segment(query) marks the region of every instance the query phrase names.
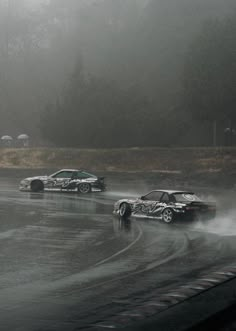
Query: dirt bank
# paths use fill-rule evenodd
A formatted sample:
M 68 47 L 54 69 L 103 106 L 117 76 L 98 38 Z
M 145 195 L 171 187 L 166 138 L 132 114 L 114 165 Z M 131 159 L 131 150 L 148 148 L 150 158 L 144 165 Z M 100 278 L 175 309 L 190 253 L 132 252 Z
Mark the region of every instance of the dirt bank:
M 96 171 L 146 171 L 181 172 L 228 172 L 232 173 L 236 172 L 236 148 L 141 148 L 119 149 L 84 149 L 40 148 L 20 148 L 16 149 L 10 148 L 0 148 L 0 168 L 60 168 L 67 167 L 84 168 Z
M 214 185 L 219 184 L 223 184 L 230 187 L 236 185 L 236 148 L 141 148 L 119 149 L 78 149 L 46 148 L 26 148 L 10 149 L 0 148 L 0 169 L 7 169 L 13 168 L 22 169 L 40 169 L 81 168 L 96 172 L 148 172 L 153 174 L 153 176 L 163 178 L 180 178 L 184 180 L 189 181 L 193 179 L 200 182 L 207 182 Z

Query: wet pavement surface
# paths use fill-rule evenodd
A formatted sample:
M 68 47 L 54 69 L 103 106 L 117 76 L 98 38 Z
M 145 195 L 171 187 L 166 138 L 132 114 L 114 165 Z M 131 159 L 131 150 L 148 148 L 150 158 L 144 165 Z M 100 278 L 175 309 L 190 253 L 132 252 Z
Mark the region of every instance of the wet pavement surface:
M 234 263 L 236 248 L 236 214 L 233 206 L 234 202 L 235 192 L 208 192 L 204 189 L 200 192 L 216 199 L 220 210 L 215 220 L 207 223 L 196 222 L 188 223 L 164 224 L 158 220 L 135 218 L 124 221 L 112 214 L 114 201 L 124 197 L 139 196 L 154 188 L 162 188 L 146 175 L 140 174 L 113 175 L 108 180 L 108 191 L 93 193 L 83 196 L 73 193 L 27 193 L 18 191 L 19 180 L 29 175 L 25 171 L 0 174 L 0 292 L 1 330 L 76 330 L 94 328 L 100 328 L 101 323 L 114 317 L 124 325 L 133 321 L 129 318 L 125 323 L 126 312 L 149 303 L 155 298 L 198 278 L 203 274 L 210 273 Z M 41 175 L 38 170 L 29 174 Z M 138 317 L 144 319 L 144 314 Z

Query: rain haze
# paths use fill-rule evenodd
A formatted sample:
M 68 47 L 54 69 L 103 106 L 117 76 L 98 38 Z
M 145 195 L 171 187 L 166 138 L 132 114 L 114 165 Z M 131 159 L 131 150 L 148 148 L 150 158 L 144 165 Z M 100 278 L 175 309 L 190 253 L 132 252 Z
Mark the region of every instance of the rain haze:
M 235 205 L 236 191 L 236 2 L 232 0 L 0 0 L 0 241 L 1 251 L 0 292 L 1 330 L 12 331 L 85 330 L 89 331 L 124 330 L 198 331 L 213 329 L 219 331 L 236 330 L 236 323 L 233 314 L 235 308 L 236 262 L 236 209 Z

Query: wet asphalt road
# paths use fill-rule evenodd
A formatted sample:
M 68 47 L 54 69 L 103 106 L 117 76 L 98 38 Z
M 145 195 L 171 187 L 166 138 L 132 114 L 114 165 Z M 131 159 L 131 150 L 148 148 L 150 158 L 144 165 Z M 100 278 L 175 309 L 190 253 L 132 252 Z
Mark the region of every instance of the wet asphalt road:
M 225 206 L 225 196 L 216 195 L 221 211 L 214 221 L 206 223 L 174 224 L 168 225 L 156 220 L 137 218 L 125 222 L 112 215 L 114 201 L 122 197 L 136 196 L 138 190 L 141 195 L 153 187 L 145 177 L 127 175 L 128 180 L 122 182 L 122 177 L 116 176 L 110 179 L 108 192 L 94 193 L 84 196 L 67 193 L 24 193 L 18 191 L 19 175 L 0 176 L 0 294 L 1 330 L 20 330 L 24 331 L 43 330 L 80 330 L 96 325 L 112 316 L 123 316 L 127 305 L 136 307 L 139 302 L 151 299 L 153 291 L 163 294 L 173 287 L 184 285 L 188 280 L 193 280 L 207 270 L 219 269 L 234 262 L 236 250 L 236 215 L 233 206 L 234 195 L 230 193 Z

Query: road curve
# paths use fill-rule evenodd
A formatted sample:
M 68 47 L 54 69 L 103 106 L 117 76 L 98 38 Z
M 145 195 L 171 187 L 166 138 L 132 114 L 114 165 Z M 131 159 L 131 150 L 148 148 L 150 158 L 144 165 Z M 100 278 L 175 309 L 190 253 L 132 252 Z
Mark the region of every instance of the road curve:
M 113 203 L 123 194 L 121 189 L 114 191 L 81 196 L 76 194 L 42 193 L 25 193 L 19 192 L 14 178 L 0 178 L 0 213 L 1 217 L 0 228 L 0 260 L 1 330 L 77 330 L 99 325 L 99 321 L 108 319 L 112 316 L 122 315 L 127 305 L 131 307 L 151 298 L 154 292 L 163 295 L 176 286 L 183 286 L 186 282 L 193 281 L 204 272 L 223 268 L 234 261 L 236 246 L 234 233 L 223 232 L 223 228 L 218 234 L 213 224 L 164 224 L 160 221 L 140 218 L 123 221 L 112 215 Z

